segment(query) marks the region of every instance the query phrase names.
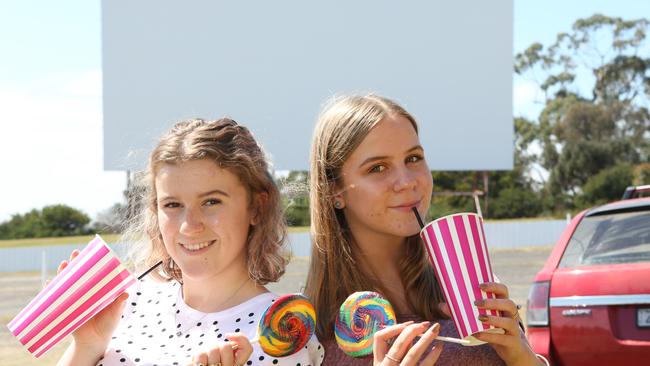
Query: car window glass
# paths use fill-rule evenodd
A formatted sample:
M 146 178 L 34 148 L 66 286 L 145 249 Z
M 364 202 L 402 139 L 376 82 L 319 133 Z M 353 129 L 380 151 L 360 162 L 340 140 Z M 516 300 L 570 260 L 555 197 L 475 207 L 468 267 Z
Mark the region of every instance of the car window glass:
M 650 211 L 637 211 L 633 212 L 614 213 L 585 217 L 578 225 L 567 246 L 560 263 L 560 267 L 571 267 L 588 265 L 630 263 L 650 261 Z

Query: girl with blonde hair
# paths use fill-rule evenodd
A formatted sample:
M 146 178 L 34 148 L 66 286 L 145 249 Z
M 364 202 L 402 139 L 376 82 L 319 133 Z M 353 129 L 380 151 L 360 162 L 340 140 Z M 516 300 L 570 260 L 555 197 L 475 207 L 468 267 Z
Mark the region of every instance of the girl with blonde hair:
M 441 290 L 419 235 L 419 226 L 412 211 L 415 206 L 423 217 L 428 211 L 433 187 L 432 176 L 425 160 L 424 149 L 420 144 L 417 124 L 413 116 L 392 100 L 375 95 L 339 97 L 330 102 L 320 115 L 313 137 L 311 159 L 310 197 L 313 247 L 306 292 L 315 304 L 318 317 L 317 333 L 326 350 L 324 365 L 430 365 L 435 363 L 445 365 L 538 365 L 537 359 L 519 330 L 516 305 L 508 297 L 507 287 L 497 283 L 485 283 L 482 290 L 495 293 L 498 299 L 488 300 L 476 306 L 503 311 L 504 317 L 491 317 L 480 320 L 506 330 L 504 335 L 482 334 L 476 337 L 491 344 L 466 348 L 453 344 L 443 345 L 432 340 L 438 335 L 459 337 L 448 315 Z M 373 355 L 356 359 L 346 355 L 338 348 L 333 336 L 336 313 L 346 297 L 357 291 L 375 291 L 381 293 L 394 307 L 400 323 L 375 333 Z
M 206 366 L 279 365 L 319 365 L 323 357 L 323 350 L 314 336 L 296 353 L 282 359 L 264 355 L 258 344 L 252 346 L 249 340 L 256 336 L 256 328 L 262 313 L 278 297 L 263 286 L 267 283 L 277 281 L 284 272 L 287 261 L 281 253 L 285 242 L 286 228 L 282 215 L 279 192 L 270 173 L 264 154 L 248 129 L 226 118 L 214 121 L 191 120 L 178 123 L 163 137 L 152 151 L 143 183 L 142 213 L 129 238 L 142 244 L 134 250 L 143 269 L 162 260 L 162 265 L 155 275 L 160 281 L 145 280 L 99 313 L 73 334 L 73 341 L 58 365 L 199 365 Z

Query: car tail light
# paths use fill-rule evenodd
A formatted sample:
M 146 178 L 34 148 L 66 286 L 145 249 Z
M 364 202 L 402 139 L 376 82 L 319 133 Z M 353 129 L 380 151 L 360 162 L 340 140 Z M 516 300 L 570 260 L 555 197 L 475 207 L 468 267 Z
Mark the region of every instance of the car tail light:
M 526 317 L 528 327 L 540 327 L 549 325 L 549 292 L 550 284 L 547 280 L 546 282 L 534 282 L 531 288 L 528 299 Z

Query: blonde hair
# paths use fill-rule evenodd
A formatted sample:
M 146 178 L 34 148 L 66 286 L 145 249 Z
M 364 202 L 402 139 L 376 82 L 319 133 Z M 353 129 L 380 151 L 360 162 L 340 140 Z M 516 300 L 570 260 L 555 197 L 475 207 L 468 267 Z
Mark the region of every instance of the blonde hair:
M 317 335 L 323 339 L 331 339 L 336 315 L 339 307 L 350 294 L 357 291 L 378 291 L 390 298 L 379 282 L 361 269 L 358 246 L 353 239 L 342 211 L 334 208 L 332 202 L 338 188 L 342 186 L 341 167 L 377 123 L 386 117 L 401 116 L 406 118 L 417 132 L 417 124 L 413 116 L 392 100 L 376 95 L 338 97 L 329 102 L 319 117 L 312 141 L 310 181 L 310 204 L 312 247 L 310 267 L 305 291 L 315 305 L 317 312 Z M 443 297 L 421 240 L 417 234 L 406 239 L 405 255 L 400 260 L 400 272 L 407 299 L 417 314 L 425 319 L 437 319 L 447 317 L 437 308 Z
M 136 189 L 139 194 L 141 209 L 124 236 L 124 241 L 135 243 L 130 251 L 131 261 L 141 269 L 152 266 L 159 261 L 163 262 L 160 271 L 154 272 L 155 276 L 167 280 L 173 279 L 182 282 L 182 273 L 165 250 L 158 224 L 155 177 L 162 164 L 176 164 L 188 161 L 207 159 L 236 175 L 247 190 L 249 199 L 249 207 L 255 211 L 256 224 L 249 227 L 249 232 L 246 250 L 248 271 L 250 278 L 260 285 L 277 281 L 284 272 L 288 259 L 280 252 L 285 248 L 286 228 L 280 202 L 280 193 L 269 170 L 269 166 L 262 150 L 248 129 L 227 118 L 217 120 L 211 121 L 195 119 L 177 123 L 167 134 L 162 137 L 150 155 L 146 171 L 140 176 L 139 185 Z

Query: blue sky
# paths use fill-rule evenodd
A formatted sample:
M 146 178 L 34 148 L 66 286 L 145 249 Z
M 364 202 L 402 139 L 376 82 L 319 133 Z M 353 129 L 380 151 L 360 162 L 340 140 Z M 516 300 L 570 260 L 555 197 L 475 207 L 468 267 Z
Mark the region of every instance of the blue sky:
M 50 204 L 64 203 L 82 210 L 92 216 L 121 200 L 126 180 L 124 172 L 103 172 L 102 165 L 101 37 L 100 0 L 66 0 L 58 1 L 10 0 L 0 2 L 0 164 L 3 173 L 0 188 L 0 221 L 6 220 L 14 213 L 21 213 Z M 650 1 L 632 0 L 615 0 L 533 1 L 515 0 L 514 39 L 513 52 L 520 52 L 533 42 L 551 43 L 558 32 L 568 31 L 575 20 L 598 12 L 611 16 L 620 16 L 627 19 L 650 18 Z M 537 90 L 532 82 L 514 78 L 514 115 L 534 116 L 539 110 Z

